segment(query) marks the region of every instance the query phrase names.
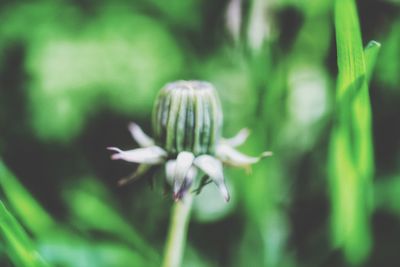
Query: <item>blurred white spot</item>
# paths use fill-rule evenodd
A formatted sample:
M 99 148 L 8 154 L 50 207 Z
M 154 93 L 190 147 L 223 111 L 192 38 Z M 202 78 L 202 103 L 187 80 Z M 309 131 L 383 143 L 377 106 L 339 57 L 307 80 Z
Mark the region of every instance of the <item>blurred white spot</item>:
M 314 123 L 322 117 L 327 112 L 327 103 L 328 99 L 327 92 L 327 85 L 326 76 L 316 68 L 306 67 L 308 68 L 301 68 L 293 71 L 289 78 L 289 84 L 290 92 L 288 102 L 289 111 L 293 120 L 305 126 Z
M 241 0 L 231 0 L 228 5 L 226 11 L 226 26 L 228 30 L 232 36 L 234 40 L 234 41 L 238 41 L 240 36 L 240 28 L 242 19 L 241 14 Z
M 252 4 L 249 23 L 248 34 L 248 41 L 249 45 L 252 49 L 257 50 L 261 49 L 264 41 L 270 39 L 271 35 L 271 22 L 270 24 L 271 17 L 269 10 L 273 1 L 259 0 L 253 0 Z
M 193 215 L 196 220 L 204 223 L 217 221 L 228 215 L 233 209 L 235 205 L 235 197 L 231 197 L 231 201 L 226 202 L 222 196 L 217 186 L 213 183 L 207 185 L 202 189 L 201 193 L 194 198 L 193 207 Z M 229 190 L 231 196 L 235 195 L 234 188 L 227 179 L 226 183 Z

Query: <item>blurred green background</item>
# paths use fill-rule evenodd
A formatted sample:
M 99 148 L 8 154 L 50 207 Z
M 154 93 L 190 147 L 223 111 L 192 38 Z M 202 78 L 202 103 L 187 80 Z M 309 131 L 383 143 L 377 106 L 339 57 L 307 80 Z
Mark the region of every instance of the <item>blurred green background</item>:
M 0 7 L 0 266 L 58 266 L 62 267 L 159 266 L 166 235 L 172 198 L 163 194 L 161 176 L 151 188 L 148 178 L 124 187 L 117 187 L 117 180 L 135 169 L 135 165 L 111 161 L 106 147 L 112 145 L 128 149 L 136 147 L 127 130 L 127 124 L 133 120 L 151 134 L 151 112 L 155 95 L 165 83 L 180 79 L 200 79 L 212 82 L 219 92 L 224 111 L 224 136 L 230 137 L 243 127 L 251 128 L 252 134 L 242 151 L 256 156 L 263 150 L 272 150 L 275 155 L 254 166 L 251 175 L 242 170 L 225 168 L 225 174 L 232 197 L 227 205 L 214 186 L 207 186 L 195 200 L 183 265 L 187 267 L 246 266 L 308 266 L 398 266 L 400 259 L 400 127 L 397 120 L 400 114 L 400 2 L 395 0 L 365 0 L 357 2 L 363 47 L 372 39 L 382 43 L 369 87 L 373 126 L 352 130 L 352 126 L 367 117 L 359 116 L 347 126 L 336 127 L 351 109 L 338 104 L 337 42 L 342 31 L 340 12 L 336 11 L 336 24 L 333 1 L 325 0 L 248 0 L 184 0 L 88 1 L 37 1 L 33 4 L 2 0 Z M 361 151 L 357 158 L 365 158 L 366 179 L 356 170 L 349 153 L 341 151 L 335 130 L 340 128 L 352 135 L 346 141 L 357 143 L 366 136 L 372 136 L 374 146 Z M 366 100 L 363 107 L 370 110 Z

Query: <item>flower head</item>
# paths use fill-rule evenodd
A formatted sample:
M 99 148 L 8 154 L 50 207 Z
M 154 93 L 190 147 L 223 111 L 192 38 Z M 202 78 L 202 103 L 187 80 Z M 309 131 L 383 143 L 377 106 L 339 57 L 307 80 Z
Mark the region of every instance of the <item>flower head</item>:
M 221 138 L 222 118 L 222 108 L 216 90 L 210 83 L 202 81 L 179 81 L 168 84 L 162 88 L 157 98 L 153 112 L 153 120 L 154 140 L 146 135 L 138 125 L 133 123 L 129 124 L 129 131 L 141 148 L 125 151 L 115 147 L 109 147 L 108 149 L 117 152 L 110 157 L 115 160 L 119 159 L 140 164 L 135 173 L 130 177 L 119 182 L 123 184 L 143 175 L 154 166 L 165 164 L 166 179 L 172 186 L 174 199 L 178 200 L 182 198 L 195 182 L 199 171 L 204 174 L 199 190 L 209 180 L 215 182 L 226 202 L 230 198 L 228 190 L 225 184 L 223 172 L 223 164 L 240 167 L 247 167 L 257 162 L 263 157 L 272 155 L 272 152 L 264 152 L 258 157 L 250 157 L 239 152 L 234 148 L 244 143 L 250 132 L 246 129 L 242 129 L 235 137 L 228 139 Z

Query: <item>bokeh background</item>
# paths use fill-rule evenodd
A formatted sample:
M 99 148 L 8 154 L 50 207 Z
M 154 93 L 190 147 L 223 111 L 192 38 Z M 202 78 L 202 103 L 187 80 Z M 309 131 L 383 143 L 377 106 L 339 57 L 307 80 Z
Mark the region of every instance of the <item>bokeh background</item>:
M 225 169 L 226 179 L 232 195 L 230 203 L 225 203 L 214 186 L 207 186 L 195 200 L 183 266 L 203 267 L 226 266 L 336 266 L 398 266 L 400 259 L 400 126 L 400 2 L 395 0 L 365 0 L 357 2 L 364 45 L 370 40 L 379 41 L 382 45 L 370 85 L 372 111 L 375 172 L 373 176 L 371 213 L 363 222 L 345 214 L 332 219 L 333 185 L 339 183 L 346 188 L 346 180 L 330 181 L 328 152 L 335 112 L 335 91 L 337 72 L 335 36 L 332 1 L 258 0 L 176 0 L 98 1 L 94 0 L 17 2 L 2 0 L 0 8 L 0 200 L 26 233 L 26 249 L 37 252 L 48 265 L 66 267 L 159 266 L 166 235 L 172 198 L 163 193 L 162 177 L 158 177 L 152 186 L 146 178 L 124 187 L 117 187 L 117 180 L 132 172 L 136 165 L 111 161 L 106 147 L 112 145 L 127 149 L 137 147 L 127 131 L 127 124 L 133 120 L 151 134 L 151 110 L 156 93 L 165 83 L 180 79 L 200 79 L 212 82 L 219 92 L 224 111 L 224 136 L 229 137 L 245 126 L 253 132 L 241 151 L 254 155 L 271 149 L 275 155 L 254 166 L 250 175 L 243 170 Z M 0 266 L 17 266 L 18 259 L 3 230 L 0 240 Z M 342 219 L 351 225 L 351 232 L 337 230 Z M 40 266 L 28 261 L 18 266 Z M 0 215 L 0 224 L 6 224 L 6 217 Z

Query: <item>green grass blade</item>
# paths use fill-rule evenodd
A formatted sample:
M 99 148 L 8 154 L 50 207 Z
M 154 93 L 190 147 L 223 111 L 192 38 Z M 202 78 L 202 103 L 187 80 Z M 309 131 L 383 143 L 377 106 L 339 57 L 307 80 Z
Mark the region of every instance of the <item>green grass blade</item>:
M 371 80 L 372 74 L 375 67 L 377 58 L 381 47 L 381 43 L 374 41 L 370 41 L 364 50 L 366 69 L 366 74 L 367 84 Z
M 4 242 L 7 254 L 10 259 L 16 267 L 47 267 L 49 266 L 40 256 L 34 248 L 32 242 L 22 227 L 10 212 L 6 208 L 0 200 L 0 236 L 3 241 Z
M 364 50 L 365 72 L 365 81 L 359 93 L 352 103 L 353 109 L 353 115 L 352 124 L 354 128 L 353 132 L 357 134 L 355 139 L 355 161 L 358 166 L 359 175 L 370 181 L 372 179 L 374 171 L 374 159 L 372 129 L 372 115 L 368 84 L 371 78 L 372 74 L 380 48 L 380 44 L 371 40 Z M 368 192 L 369 195 L 372 192 Z
M 15 176 L 5 165 L 0 158 L 0 188 L 6 196 L 7 201 L 12 207 L 23 224 L 31 231 L 38 236 L 42 233 L 47 232 L 50 227 L 54 225 L 54 221 L 51 217 L 33 197 L 21 184 Z
M 336 0 L 335 5 L 335 24 L 336 34 L 337 52 L 339 73 L 337 86 L 338 92 L 338 97 L 341 97 L 350 90 L 355 90 L 359 89 L 365 83 L 361 82 L 354 83 L 359 79 L 364 79 L 365 71 L 365 65 L 361 35 L 356 7 L 354 1 L 355 0 Z
M 338 73 L 336 102 L 337 106 L 337 117 L 331 138 L 329 164 L 332 213 L 332 235 L 335 246 L 342 248 L 348 261 L 354 264 L 362 262 L 368 255 L 371 248 L 370 218 L 371 206 L 372 180 L 374 169 L 373 148 L 371 123 L 371 108 L 368 89 L 368 84 L 379 47 L 379 43 L 373 42 L 364 51 L 362 42 L 356 5 L 354 0 L 335 0 L 335 24 L 339 75 Z

